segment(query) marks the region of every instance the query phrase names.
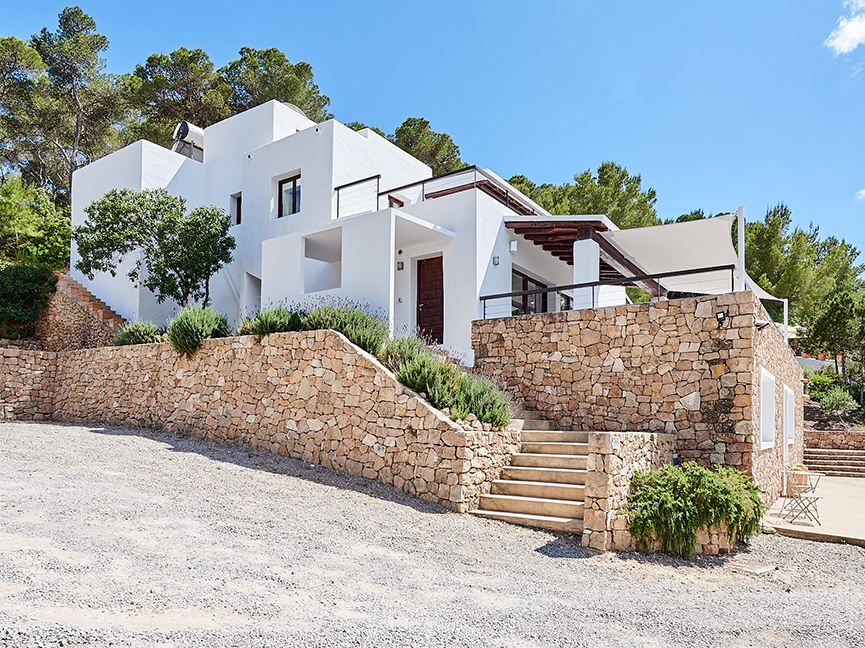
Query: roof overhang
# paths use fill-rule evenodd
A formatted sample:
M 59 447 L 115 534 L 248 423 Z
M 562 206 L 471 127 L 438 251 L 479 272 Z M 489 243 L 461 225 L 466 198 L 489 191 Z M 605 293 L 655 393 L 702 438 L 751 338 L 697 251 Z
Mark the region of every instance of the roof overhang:
M 580 216 L 550 216 L 527 218 L 509 218 L 505 220 L 505 226 L 566 263 L 573 266 L 573 250 L 575 241 L 590 239 L 598 243 L 600 250 L 599 280 L 624 280 L 630 277 L 649 274 L 639 263 L 623 254 L 621 250 L 603 237 L 601 233 L 619 230 L 614 224 L 604 215 L 582 215 Z M 656 283 L 643 282 L 630 285 L 636 285 L 657 296 L 658 288 Z

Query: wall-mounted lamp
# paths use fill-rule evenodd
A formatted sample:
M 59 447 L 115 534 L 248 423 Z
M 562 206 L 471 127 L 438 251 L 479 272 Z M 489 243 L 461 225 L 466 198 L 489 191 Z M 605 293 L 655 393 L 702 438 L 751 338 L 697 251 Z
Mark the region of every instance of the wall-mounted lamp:
M 514 240 L 510 241 L 509 248 L 509 252 L 513 254 L 517 252 L 518 241 Z
M 493 256 L 492 259 L 492 263 L 494 266 L 498 266 L 500 262 L 500 257 L 498 256 Z
M 402 271 L 404 268 L 404 262 L 400 261 L 398 261 L 396 266 L 398 271 Z
M 718 323 L 718 328 L 721 328 L 724 324 L 726 317 L 726 313 L 722 312 L 719 312 L 715 314 L 716 319 Z

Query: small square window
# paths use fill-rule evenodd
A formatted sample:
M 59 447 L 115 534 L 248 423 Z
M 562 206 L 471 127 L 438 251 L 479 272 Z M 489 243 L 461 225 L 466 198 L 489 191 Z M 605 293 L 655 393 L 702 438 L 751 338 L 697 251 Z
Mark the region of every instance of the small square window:
M 278 194 L 279 198 L 278 205 L 278 218 L 298 213 L 300 210 L 300 173 L 298 175 L 279 181 Z

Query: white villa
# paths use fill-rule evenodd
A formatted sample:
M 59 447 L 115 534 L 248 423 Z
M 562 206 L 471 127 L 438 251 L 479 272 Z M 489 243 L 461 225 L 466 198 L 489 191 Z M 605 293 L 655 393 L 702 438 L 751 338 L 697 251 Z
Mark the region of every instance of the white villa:
M 604 216 L 552 216 L 492 172 L 475 167 L 433 178 L 430 168 L 369 129 L 356 132 L 333 119 L 317 125 L 290 105 L 272 101 L 201 130 L 185 123 L 179 126 L 173 151 L 142 140 L 74 172 L 73 227 L 83 224 L 86 206 L 115 187 L 136 190 L 159 188 L 186 199 L 188 209 L 211 203 L 230 212 L 237 246 L 233 262 L 210 281 L 213 306 L 235 323 L 266 305 L 284 302 L 300 304 L 331 297 L 364 303 L 383 314 L 394 332 L 421 330 L 472 364 L 471 322 L 478 318 L 625 304 L 625 287 L 610 285 L 551 293 L 482 299 L 487 296 L 712 265 L 700 249 L 689 267 L 680 259 L 672 267 L 660 246 L 671 238 L 664 228 L 708 227 L 708 222 L 645 229 L 657 231 L 654 254 L 646 256 L 628 249 L 630 239 Z M 144 319 L 163 324 L 177 309 L 176 303 L 159 304 L 148 290 L 133 286 L 125 274 L 135 259 L 125 258 L 114 277 L 100 273 L 91 281 L 73 268 L 78 255 L 72 246 L 72 276 L 128 320 Z M 730 292 L 732 272 L 728 269 L 703 277 L 702 292 Z M 732 216 L 713 219 L 723 240 L 722 259 L 737 263 L 729 235 Z M 666 289 L 685 290 L 698 287 L 666 280 L 637 283 L 657 296 Z

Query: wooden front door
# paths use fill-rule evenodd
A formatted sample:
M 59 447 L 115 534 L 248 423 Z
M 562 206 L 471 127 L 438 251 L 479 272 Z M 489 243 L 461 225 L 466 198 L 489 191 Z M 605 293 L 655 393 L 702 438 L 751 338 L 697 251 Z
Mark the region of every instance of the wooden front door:
M 417 284 L 417 324 L 419 331 L 433 342 L 440 344 L 443 342 L 444 316 L 444 300 L 442 256 L 418 261 Z

